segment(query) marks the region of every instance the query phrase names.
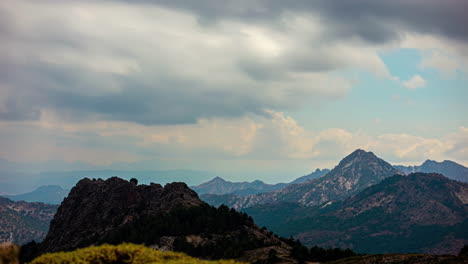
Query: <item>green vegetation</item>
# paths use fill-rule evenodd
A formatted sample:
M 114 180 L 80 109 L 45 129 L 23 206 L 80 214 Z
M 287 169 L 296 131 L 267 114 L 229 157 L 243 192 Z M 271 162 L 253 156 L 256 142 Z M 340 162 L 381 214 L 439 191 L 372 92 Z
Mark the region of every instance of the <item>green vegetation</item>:
M 49 253 L 42 255 L 31 262 L 31 264 L 105 264 L 114 264 L 118 263 L 139 264 L 242 264 L 231 260 L 211 261 L 203 261 L 188 256 L 182 253 L 164 252 L 153 249 L 141 245 L 129 244 L 125 243 L 120 245 L 109 245 L 93 246 L 69 252 Z
M 126 242 L 150 245 L 159 243 L 160 238 L 164 236 L 170 236 L 179 237 L 175 240 L 174 247 L 175 251 L 185 252 L 192 256 L 212 259 L 231 258 L 237 258 L 245 251 L 264 246 L 261 240 L 247 234 L 245 227 L 254 227 L 253 219 L 244 213 L 240 213 L 225 206 L 215 207 L 205 204 L 200 206 L 187 208 L 181 207 L 164 214 L 143 216 L 137 220 L 122 227 L 114 231 L 106 237 L 97 240 L 99 244 L 105 243 L 116 244 Z M 210 240 L 216 240 L 216 243 L 211 243 L 195 246 L 185 240 L 185 235 L 196 235 L 207 238 Z M 224 235 L 233 232 L 236 234 L 217 239 L 212 235 Z
M 326 262 L 357 256 L 359 255 L 349 249 L 332 248 L 328 249 L 322 248 L 315 246 L 309 249 L 301 244 L 301 242 L 292 238 L 287 239 L 281 238 L 283 241 L 292 247 L 292 251 L 291 255 L 301 263 L 310 262 L 310 261 L 317 262 Z

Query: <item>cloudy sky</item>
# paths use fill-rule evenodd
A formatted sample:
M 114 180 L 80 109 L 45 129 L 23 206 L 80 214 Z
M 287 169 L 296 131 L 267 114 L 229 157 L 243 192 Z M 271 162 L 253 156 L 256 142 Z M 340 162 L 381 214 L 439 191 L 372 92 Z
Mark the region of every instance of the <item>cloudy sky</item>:
M 213 171 L 229 179 L 261 179 L 271 182 L 293 179 L 317 168 L 332 167 L 344 156 L 357 148 L 364 148 L 395 164 L 419 164 L 426 159 L 453 160 L 468 166 L 468 26 L 468 0 L 380 0 L 318 1 L 247 0 L 226 1 L 208 0 L 127 1 L 121 0 L 1 0 L 0 5 L 0 159 L 18 163 L 53 162 L 67 167 L 129 169 L 187 169 Z

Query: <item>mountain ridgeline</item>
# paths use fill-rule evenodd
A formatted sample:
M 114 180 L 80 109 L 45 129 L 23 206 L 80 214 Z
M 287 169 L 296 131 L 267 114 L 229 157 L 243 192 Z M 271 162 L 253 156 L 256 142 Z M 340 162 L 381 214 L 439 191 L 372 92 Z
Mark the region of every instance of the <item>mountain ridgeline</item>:
M 310 180 L 303 183 L 290 185 L 280 190 L 243 197 L 236 196 L 231 194 L 219 196 L 215 195 L 203 195 L 201 199 L 213 205 L 225 204 L 238 209 L 250 207 L 259 204 L 286 202 L 298 203 L 307 206 L 312 206 L 335 200 L 341 200 L 356 194 L 364 189 L 381 181 L 386 178 L 399 173 L 393 166 L 376 156 L 372 152 L 368 152 L 361 150 L 356 150 L 345 158 L 332 170 L 322 177 Z
M 49 204 L 60 204 L 67 195 L 69 190 L 64 189 L 58 185 L 44 185 L 46 186 L 41 186 L 34 190 L 30 192 L 22 194 L 14 195 L 5 195 L 4 197 L 8 198 L 14 201 L 38 202 Z
M 463 182 L 468 183 L 468 168 L 461 165 L 452 161 L 446 160 L 442 162 L 439 162 L 431 160 L 426 160 L 424 163 L 418 166 L 400 166 L 398 165 L 393 167 L 399 170 L 406 174 L 417 172 L 434 173 L 438 173 L 443 175 L 451 179 Z
M 219 195 L 226 194 L 233 194 L 241 196 L 255 194 L 263 192 L 267 192 L 277 190 L 284 188 L 287 184 L 282 183 L 276 184 L 267 184 L 263 182 L 258 180 L 251 182 L 233 182 L 227 181 L 219 177 L 216 177 L 210 181 L 196 186 L 190 187 L 200 195 L 207 194 L 215 194 Z
M 314 179 L 321 177 L 328 173 L 331 170 L 325 169 L 316 169 L 315 171 L 307 175 L 300 177 L 289 183 L 267 184 L 259 180 L 251 182 L 233 182 L 224 180 L 220 177 L 216 177 L 210 181 L 196 186 L 192 186 L 190 187 L 200 195 L 209 194 L 220 195 L 231 194 L 229 195 L 245 196 L 278 190 L 279 190 L 289 185 L 303 183 L 308 181 Z

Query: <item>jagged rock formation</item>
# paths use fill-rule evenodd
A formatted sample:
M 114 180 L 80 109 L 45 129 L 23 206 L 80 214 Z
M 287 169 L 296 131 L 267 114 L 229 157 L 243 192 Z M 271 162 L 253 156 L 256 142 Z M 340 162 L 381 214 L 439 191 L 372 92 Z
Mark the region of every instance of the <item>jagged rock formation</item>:
M 414 173 L 407 176 L 398 175 L 385 179 L 381 183 L 367 188 L 358 194 L 341 202 L 336 202 L 325 206 L 307 207 L 296 204 L 274 205 L 253 207 L 245 210 L 250 215 L 260 224 L 268 227 L 281 235 L 294 235 L 307 245 L 329 246 L 345 248 L 349 247 L 358 252 L 373 253 L 406 253 L 413 252 L 439 254 L 457 254 L 468 240 L 468 184 L 451 180 L 439 174 Z
M 37 247 L 40 252 L 51 252 L 72 250 L 94 244 L 111 243 L 115 244 L 123 242 L 143 243 L 154 248 L 186 252 L 193 256 L 204 258 L 234 258 L 252 262 L 261 260 L 262 252 L 268 249 L 275 251 L 279 261 L 283 263 L 296 263 L 291 254 L 291 246 L 287 245 L 287 240 L 281 240 L 266 230 L 259 229 L 247 215 L 231 210 L 226 207 L 216 208 L 210 206 L 200 200 L 195 192 L 190 189 L 183 183 L 171 183 L 163 187 L 159 184 L 141 185 L 114 177 L 107 180 L 95 180 L 85 179 L 80 181 L 71 191 L 68 197 L 63 201 L 51 223 L 50 230 L 45 239 L 39 246 L 32 245 L 24 251 L 31 252 L 30 248 Z
M 41 186 L 31 192 L 15 195 L 6 195 L 5 197 L 10 199 L 14 201 L 39 202 L 50 204 L 60 204 L 70 191 L 65 189 L 64 189 L 57 185 L 47 185 L 45 186 Z
M 237 209 L 245 208 L 260 204 L 284 202 L 293 202 L 308 206 L 312 206 L 335 200 L 341 200 L 356 194 L 366 188 L 378 183 L 386 178 L 399 173 L 393 166 L 371 153 L 363 150 L 356 150 L 345 158 L 332 170 L 324 176 L 301 184 L 296 184 L 290 185 L 280 190 L 271 192 L 244 197 L 238 197 L 231 195 L 216 196 L 212 195 L 206 195 L 202 196 L 203 200 L 211 204 L 216 205 L 221 203 Z
M 106 236 L 118 227 L 135 220 L 139 215 L 155 215 L 163 213 L 180 206 L 197 206 L 202 204 L 196 193 L 192 191 L 183 183 L 177 183 L 167 184 L 164 188 L 158 184 L 136 186 L 134 183 L 115 177 L 105 180 L 97 180 L 83 179 L 74 187 L 59 207 L 56 214 L 51 223 L 49 232 L 42 244 L 45 251 L 57 251 L 73 249 L 87 245 Z
M 26 243 L 33 240 L 40 241 L 45 237 L 51 220 L 57 208 L 57 205 L 52 205 L 40 203 L 28 203 L 23 201 L 15 202 L 6 198 L 0 197 L 0 243 L 9 242 L 20 244 Z
M 442 162 L 439 162 L 431 160 L 426 160 L 424 163 L 418 166 L 400 166 L 398 165 L 393 167 L 399 170 L 406 174 L 417 172 L 432 173 L 438 173 L 443 175 L 451 179 L 464 182 L 468 182 L 468 169 L 462 165 L 452 161 L 446 160 Z

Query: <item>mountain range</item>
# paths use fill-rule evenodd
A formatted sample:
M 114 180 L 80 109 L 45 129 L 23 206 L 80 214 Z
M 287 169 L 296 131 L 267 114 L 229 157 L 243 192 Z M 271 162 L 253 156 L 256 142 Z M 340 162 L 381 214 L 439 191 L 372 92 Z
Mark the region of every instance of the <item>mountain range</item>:
M 0 243 L 7 242 L 12 242 L 20 244 L 34 240 L 41 241 L 45 236 L 49 227 L 49 224 L 57 208 L 57 205 L 52 205 L 40 203 L 28 203 L 23 201 L 15 202 L 6 198 L 0 197 Z
M 262 204 L 284 202 L 293 202 L 309 206 L 318 205 L 333 200 L 340 200 L 356 194 L 365 188 L 377 183 L 386 178 L 399 173 L 393 166 L 376 156 L 371 152 L 367 152 L 363 150 L 356 150 L 345 158 L 332 170 L 322 177 L 310 180 L 303 183 L 289 185 L 280 190 L 248 196 L 241 197 L 230 194 L 221 196 L 209 194 L 200 196 L 203 200 L 213 205 L 225 204 L 228 206 L 239 209 L 253 206 L 258 204 Z
M 468 183 L 449 179 L 437 173 L 410 173 L 415 167 L 405 168 L 391 165 L 371 152 L 356 150 L 341 161 L 333 170 L 326 172 L 318 170 L 300 179 L 301 183 L 290 183 L 282 189 L 242 196 L 233 193 L 249 190 L 251 184 L 265 187 L 263 182 L 232 183 L 219 178 L 198 186 L 198 192 L 231 192 L 223 195 L 207 194 L 202 195 L 203 200 L 220 207 L 213 207 L 202 201 L 197 193 L 182 183 L 139 185 L 135 178 L 129 181 L 115 177 L 107 179 L 82 179 L 68 194 L 59 207 L 40 203 L 15 202 L 5 198 L 0 199 L 0 235 L 5 242 L 14 238 L 16 243 L 24 243 L 32 239 L 39 241 L 43 238 L 53 214 L 57 211 L 50 225 L 50 230 L 43 242 L 26 244 L 23 249 L 30 258 L 39 253 L 74 249 L 93 244 L 129 242 L 143 243 L 152 247 L 183 252 L 205 259 L 230 258 L 248 262 L 265 261 L 273 256 L 286 263 L 307 259 L 300 256 L 304 250 L 303 246 L 294 240 L 282 238 L 263 228 L 259 228 L 256 223 L 286 237 L 292 236 L 309 246 L 350 248 L 361 253 L 409 253 L 456 254 L 464 244 L 468 243 L 467 223 L 468 209 Z M 459 165 L 445 162 L 433 162 L 432 170 L 439 169 L 450 172 Z M 50 190 L 59 191 L 64 189 L 49 186 Z M 229 208 L 220 204 L 236 208 L 241 212 Z M 319 177 L 315 173 L 325 173 Z M 40 191 L 32 192 L 39 196 Z
M 192 186 L 190 187 L 200 195 L 207 194 L 214 194 L 218 195 L 229 194 L 241 196 L 245 196 L 272 191 L 279 190 L 289 185 L 294 184 L 302 183 L 313 179 L 321 177 L 328 173 L 331 170 L 325 169 L 321 170 L 316 168 L 316 171 L 304 176 L 300 177 L 289 183 L 268 184 L 258 180 L 251 182 L 235 182 L 227 181 L 220 177 L 216 177 L 209 181 L 196 186 Z
M 443 175 L 451 179 L 463 182 L 468 182 L 468 168 L 453 161 L 445 160 L 443 162 L 439 162 L 431 160 L 426 160 L 424 163 L 418 166 L 402 166 L 400 165 L 394 166 L 396 169 L 401 171 L 406 174 L 417 172 L 434 173 L 438 173 Z
M 336 247 L 351 248 L 355 251 L 369 253 L 405 253 L 412 252 L 442 254 L 457 254 L 468 241 L 468 184 L 449 179 L 439 174 L 414 173 L 407 176 L 397 175 L 385 179 L 381 182 L 365 189 L 356 195 L 344 200 L 318 206 L 309 207 L 296 203 L 260 205 L 242 210 L 254 218 L 257 223 L 265 226 L 281 235 L 298 237 L 305 245 L 331 246 Z

